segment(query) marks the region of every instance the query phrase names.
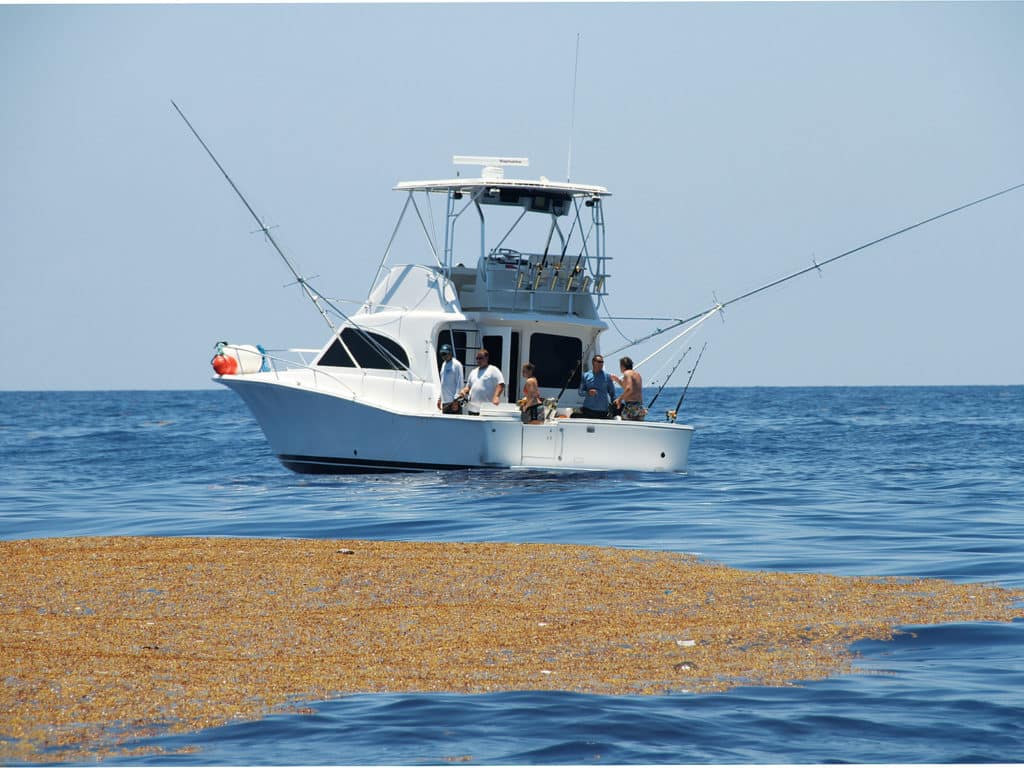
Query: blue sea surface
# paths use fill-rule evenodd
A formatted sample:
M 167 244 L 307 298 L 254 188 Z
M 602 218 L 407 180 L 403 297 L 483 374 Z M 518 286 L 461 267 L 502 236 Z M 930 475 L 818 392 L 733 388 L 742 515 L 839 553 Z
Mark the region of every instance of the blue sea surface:
M 694 388 L 688 392 L 682 414 L 697 427 L 686 475 L 493 471 L 303 477 L 281 468 L 241 401 L 228 391 L 154 392 L 0 392 L 0 538 L 96 535 L 184 535 L 574 543 L 687 552 L 740 568 L 858 575 L 935 577 L 1024 588 L 1024 386 L 993 387 L 807 388 Z M 455 762 L 522 764 L 1024 762 L 1024 621 L 913 627 L 890 642 L 860 642 L 855 673 L 789 688 L 747 687 L 716 695 L 608 696 L 527 691 L 485 695 L 367 694 L 311 703 L 312 714 L 282 714 L 186 734 L 137 740 L 128 746 L 197 747 L 195 752 L 104 759 L 108 764 L 449 764 Z M 674 405 L 680 391 L 667 390 L 655 411 Z

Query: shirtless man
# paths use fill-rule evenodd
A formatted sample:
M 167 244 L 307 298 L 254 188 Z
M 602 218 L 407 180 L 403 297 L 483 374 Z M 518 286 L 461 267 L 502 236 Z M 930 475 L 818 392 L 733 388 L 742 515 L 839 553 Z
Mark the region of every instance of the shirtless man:
M 620 358 L 620 368 L 623 377 L 612 375 L 612 380 L 623 388 L 622 393 L 612 402 L 621 409 L 621 417 L 625 420 L 632 420 L 643 421 L 646 415 L 646 410 L 643 406 L 642 399 L 642 376 L 633 369 L 633 362 L 629 356 Z

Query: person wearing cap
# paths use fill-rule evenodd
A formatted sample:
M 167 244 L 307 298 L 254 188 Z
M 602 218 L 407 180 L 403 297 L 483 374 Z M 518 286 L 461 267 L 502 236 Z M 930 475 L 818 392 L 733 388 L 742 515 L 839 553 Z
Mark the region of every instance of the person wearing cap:
M 607 419 L 609 415 L 609 407 L 616 394 L 612 377 L 604 371 L 604 357 L 597 353 L 592 360 L 591 370 L 586 371 L 583 375 L 579 389 L 579 393 L 584 399 L 579 413 L 573 413 L 572 417 L 603 419 Z
M 451 414 L 460 414 L 462 410 L 462 401 L 459 396 L 464 384 L 464 378 L 463 367 L 460 361 L 454 357 L 452 347 L 448 344 L 442 344 L 439 351 L 443 362 L 440 367 L 439 374 L 441 385 L 441 391 L 437 404 L 442 413 Z
M 481 406 L 490 405 L 498 405 L 505 390 L 505 383 L 503 375 L 498 367 L 491 365 L 489 361 L 489 352 L 485 349 L 480 349 L 476 355 L 477 367 L 472 369 L 467 378 L 467 382 L 461 391 L 462 396 L 468 398 L 467 409 L 468 415 L 479 415 Z

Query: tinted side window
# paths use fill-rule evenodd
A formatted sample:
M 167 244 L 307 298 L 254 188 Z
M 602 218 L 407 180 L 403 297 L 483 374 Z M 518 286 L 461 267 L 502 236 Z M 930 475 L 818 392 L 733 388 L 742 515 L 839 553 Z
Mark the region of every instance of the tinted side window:
M 365 331 L 359 332 L 347 327 L 341 332 L 341 339 L 351 352 L 360 367 L 380 369 L 404 369 L 408 367 L 408 358 L 403 348 L 396 342 L 379 334 Z M 383 354 L 378 347 L 366 340 L 368 335 L 376 344 L 385 349 L 390 356 Z
M 582 341 L 577 338 L 538 333 L 534 333 L 530 340 L 529 361 L 534 364 L 539 386 L 560 388 L 565 385 L 570 372 L 574 372 L 567 388 L 578 388 L 581 377 L 581 372 L 578 364 L 582 353 Z
M 336 338 L 328 349 L 319 360 L 317 364 L 322 366 L 343 367 L 356 367 L 351 358 L 337 338 Z
M 336 339 L 317 363 L 322 366 L 345 367 L 355 367 L 357 362 L 360 367 L 391 370 L 408 368 L 408 358 L 403 348 L 396 342 L 379 334 L 364 331 L 358 332 L 347 326 L 340 335 L 344 346 Z M 391 357 L 383 353 L 366 339 L 369 335 L 376 344 L 384 348 Z M 355 363 L 345 349 L 346 345 L 355 359 Z

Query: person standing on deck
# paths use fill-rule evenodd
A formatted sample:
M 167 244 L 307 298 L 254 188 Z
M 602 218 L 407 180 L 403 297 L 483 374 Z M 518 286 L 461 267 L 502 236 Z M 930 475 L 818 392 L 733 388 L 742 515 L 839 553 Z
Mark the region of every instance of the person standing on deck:
M 604 419 L 609 418 L 609 407 L 611 402 L 615 397 L 615 387 L 613 381 L 613 377 L 605 372 L 603 355 L 598 354 L 593 357 L 591 370 L 584 373 L 578 393 L 584 397 L 580 413 L 574 413 L 573 417 Z
M 622 419 L 641 421 L 646 417 L 646 411 L 642 402 L 642 378 L 639 373 L 633 370 L 633 362 L 630 357 L 626 356 L 620 359 L 620 368 L 623 377 L 612 375 L 613 381 L 623 387 L 623 391 L 614 402 L 621 410 Z
M 452 347 L 448 344 L 443 344 L 440 348 L 440 354 L 443 361 L 439 371 L 441 390 L 437 405 L 442 412 L 448 414 L 460 414 L 462 410 L 462 402 L 458 400 L 460 391 L 464 388 L 464 376 L 463 367 L 460 361 L 454 357 Z
M 535 376 L 535 367 L 532 363 L 528 362 L 522 366 L 522 374 L 524 382 L 523 398 L 518 401 L 521 411 L 521 421 L 525 424 L 544 424 L 543 400 L 540 396 L 538 382 Z
M 505 381 L 500 369 L 489 364 L 489 352 L 485 349 L 480 349 L 476 356 L 477 367 L 472 370 L 469 374 L 467 382 L 461 392 L 463 396 L 468 398 L 467 412 L 471 415 L 479 415 L 481 406 L 490 404 L 498 405 L 505 388 Z

